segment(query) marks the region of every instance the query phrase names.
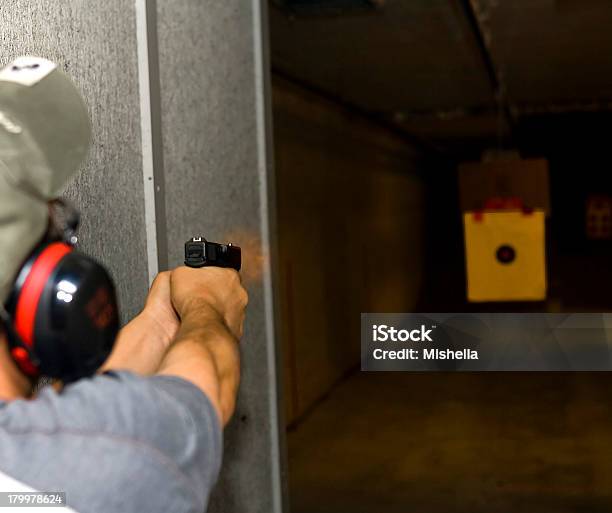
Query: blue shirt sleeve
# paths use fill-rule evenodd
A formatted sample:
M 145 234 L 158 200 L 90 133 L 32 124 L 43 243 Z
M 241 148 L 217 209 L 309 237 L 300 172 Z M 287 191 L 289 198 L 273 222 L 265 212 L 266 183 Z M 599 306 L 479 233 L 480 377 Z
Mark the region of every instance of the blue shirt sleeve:
M 166 376 L 144 378 L 123 371 L 104 374 L 69 385 L 60 394 L 49 387 L 43 389 L 35 400 L 20 400 L 7 403 L 0 407 L 0 444 L 8 450 L 13 445 L 16 455 L 14 464 L 5 459 L 0 469 L 17 478 L 32 475 L 32 465 L 28 471 L 18 459 L 18 446 L 27 442 L 40 444 L 41 450 L 58 459 L 57 468 L 77 468 L 76 460 L 96 454 L 96 445 L 102 455 L 116 450 L 116 470 L 129 474 L 142 467 L 145 459 L 149 471 L 152 462 L 159 466 L 159 477 L 176 476 L 176 481 L 190 490 L 199 505 L 205 505 L 211 489 L 218 477 L 222 456 L 222 427 L 217 414 L 209 399 L 196 387 L 182 378 Z M 121 446 L 129 450 L 130 460 L 122 453 Z M 87 448 L 77 455 L 77 445 Z M 52 479 L 48 471 L 40 480 Z M 156 483 L 152 482 L 149 487 L 154 489 Z M 142 457 L 142 461 L 130 461 Z M 88 439 L 85 445 L 83 435 Z M 95 468 L 96 461 L 90 463 Z

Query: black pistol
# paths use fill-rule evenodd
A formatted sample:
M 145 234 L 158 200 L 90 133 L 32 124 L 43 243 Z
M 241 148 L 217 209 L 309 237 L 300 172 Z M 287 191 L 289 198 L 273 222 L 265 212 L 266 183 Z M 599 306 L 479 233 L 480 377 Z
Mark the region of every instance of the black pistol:
M 189 267 L 196 268 L 211 266 L 230 268 L 240 271 L 241 265 L 241 251 L 240 247 L 230 244 L 221 244 L 207 241 L 204 237 L 194 237 L 185 243 L 185 265 Z

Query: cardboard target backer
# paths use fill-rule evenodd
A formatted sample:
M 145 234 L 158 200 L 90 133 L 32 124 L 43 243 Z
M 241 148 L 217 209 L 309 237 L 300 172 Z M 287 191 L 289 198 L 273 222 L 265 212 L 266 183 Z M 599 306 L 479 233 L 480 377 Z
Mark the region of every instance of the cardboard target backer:
M 545 253 L 545 210 L 537 210 L 526 212 L 518 211 L 498 211 L 464 212 L 464 223 L 468 300 L 474 302 L 513 301 L 540 301 L 546 298 L 547 285 Z
M 464 212 L 482 209 L 490 197 L 514 197 L 521 198 L 523 204 L 531 208 L 543 209 L 550 217 L 549 170 L 548 161 L 544 159 L 517 159 L 499 159 L 486 162 L 464 163 L 459 166 L 459 185 L 461 210 Z

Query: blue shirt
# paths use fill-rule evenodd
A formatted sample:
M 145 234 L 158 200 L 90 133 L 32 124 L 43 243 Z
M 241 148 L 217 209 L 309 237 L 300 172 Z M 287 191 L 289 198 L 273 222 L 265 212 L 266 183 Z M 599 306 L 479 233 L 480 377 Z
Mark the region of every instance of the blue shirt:
M 218 417 L 210 401 L 197 387 L 178 377 L 159 376 L 143 378 L 127 372 L 113 372 L 80 381 L 67 387 L 59 393 L 48 387 L 42 390 L 36 399 L 0 403 L 0 471 L 36 490 L 66 492 L 67 506 L 81 513 L 202 513 L 206 508 L 210 492 L 218 476 L 222 457 L 222 428 Z

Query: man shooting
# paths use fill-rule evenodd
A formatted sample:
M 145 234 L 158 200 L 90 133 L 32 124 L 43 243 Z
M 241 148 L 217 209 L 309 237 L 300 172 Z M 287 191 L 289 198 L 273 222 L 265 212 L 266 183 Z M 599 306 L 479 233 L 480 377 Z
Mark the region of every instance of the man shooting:
M 238 340 L 242 337 L 247 295 L 235 270 L 212 267 L 197 269 L 182 267 L 157 275 L 142 311 L 118 333 L 111 355 L 92 377 L 80 371 L 108 354 L 101 343 L 113 325 L 114 312 L 107 293 L 111 288 L 91 263 L 75 255 L 50 236 L 60 225 L 49 201 L 55 199 L 84 156 L 89 138 L 83 106 L 77 101 L 66 76 L 44 59 L 18 60 L 0 73 L 0 304 L 4 304 L 0 334 L 0 492 L 65 491 L 69 512 L 203 512 L 220 469 L 222 453 L 222 429 L 233 413 L 239 380 Z M 35 382 L 44 368 L 63 369 L 71 382 L 63 387 L 45 387 L 34 395 Z M 83 337 L 74 344 L 74 333 L 81 329 Z M 48 296 L 53 301 L 49 312 L 45 311 Z M 83 318 L 74 318 L 82 305 Z

